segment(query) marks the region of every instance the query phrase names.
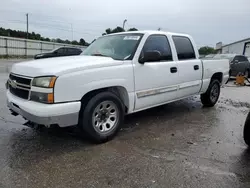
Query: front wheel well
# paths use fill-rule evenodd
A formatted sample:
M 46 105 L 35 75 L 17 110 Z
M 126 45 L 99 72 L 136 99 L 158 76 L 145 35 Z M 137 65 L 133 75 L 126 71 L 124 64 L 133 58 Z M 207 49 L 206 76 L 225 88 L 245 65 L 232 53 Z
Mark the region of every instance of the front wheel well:
M 90 91 L 84 95 L 81 99 L 82 105 L 83 108 L 90 99 L 99 93 L 106 91 L 109 91 L 115 94 L 120 98 L 123 103 L 123 104 L 125 107 L 125 112 L 126 114 L 129 108 L 129 98 L 128 94 L 127 89 L 121 86 L 111 86 L 113 87 L 108 87 L 97 89 Z

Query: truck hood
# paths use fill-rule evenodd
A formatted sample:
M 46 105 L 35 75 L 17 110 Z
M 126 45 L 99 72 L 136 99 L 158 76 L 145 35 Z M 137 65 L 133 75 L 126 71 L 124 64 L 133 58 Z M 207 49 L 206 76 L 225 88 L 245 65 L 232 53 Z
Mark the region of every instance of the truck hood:
M 85 56 L 81 55 L 80 56 L 76 56 L 62 57 L 52 58 L 37 60 L 33 60 L 14 64 L 12 67 L 11 72 L 16 74 L 33 77 L 51 75 L 60 76 L 60 75 L 82 70 L 87 69 L 99 68 L 104 67 L 111 66 L 115 66 L 123 64 L 123 61 L 117 60 L 115 60 L 109 57 L 86 56 Z

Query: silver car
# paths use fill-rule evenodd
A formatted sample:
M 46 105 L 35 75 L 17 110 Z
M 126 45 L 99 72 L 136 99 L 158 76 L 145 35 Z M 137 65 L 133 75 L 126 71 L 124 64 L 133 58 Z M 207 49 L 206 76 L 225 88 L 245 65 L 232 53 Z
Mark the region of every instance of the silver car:
M 242 73 L 247 77 L 249 77 L 250 69 L 250 63 L 246 56 L 242 55 L 234 54 L 217 54 L 212 58 L 219 59 L 229 59 L 230 63 L 230 70 L 229 75 L 232 76 L 236 76 L 239 74 L 237 73 Z

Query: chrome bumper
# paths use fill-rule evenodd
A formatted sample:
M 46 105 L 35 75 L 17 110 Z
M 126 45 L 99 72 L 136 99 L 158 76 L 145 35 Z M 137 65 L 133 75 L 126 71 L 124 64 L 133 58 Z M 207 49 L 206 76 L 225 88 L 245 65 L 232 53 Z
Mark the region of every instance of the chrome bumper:
M 65 127 L 74 125 L 78 124 L 79 115 L 80 107 L 81 106 L 80 102 L 65 103 L 61 104 L 52 104 L 48 105 L 36 103 L 29 101 L 25 101 L 25 103 L 32 103 L 32 105 L 30 105 L 24 104 L 23 100 L 16 97 L 9 93 L 7 93 L 7 104 L 8 108 L 16 114 L 21 115 L 25 119 L 36 124 L 43 125 L 47 126 L 45 127 L 50 127 L 50 125 L 57 125 L 60 127 Z M 69 107 L 72 110 L 68 111 Z M 23 109 L 26 108 L 27 110 Z

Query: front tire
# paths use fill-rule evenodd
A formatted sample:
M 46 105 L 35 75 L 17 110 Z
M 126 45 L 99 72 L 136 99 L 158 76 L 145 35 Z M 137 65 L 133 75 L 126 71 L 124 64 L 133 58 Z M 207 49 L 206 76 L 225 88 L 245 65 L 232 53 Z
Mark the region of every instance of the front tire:
M 81 110 L 80 120 L 78 126 L 84 130 L 90 138 L 90 139 L 96 143 L 103 143 L 113 139 L 120 129 L 123 122 L 124 116 L 124 106 L 122 102 L 117 95 L 111 92 L 101 92 L 91 98 L 87 103 L 85 108 Z
M 212 80 L 206 92 L 207 93 L 201 94 L 201 100 L 202 104 L 206 107 L 213 107 L 217 102 L 219 98 L 220 92 L 220 84 L 218 80 Z

